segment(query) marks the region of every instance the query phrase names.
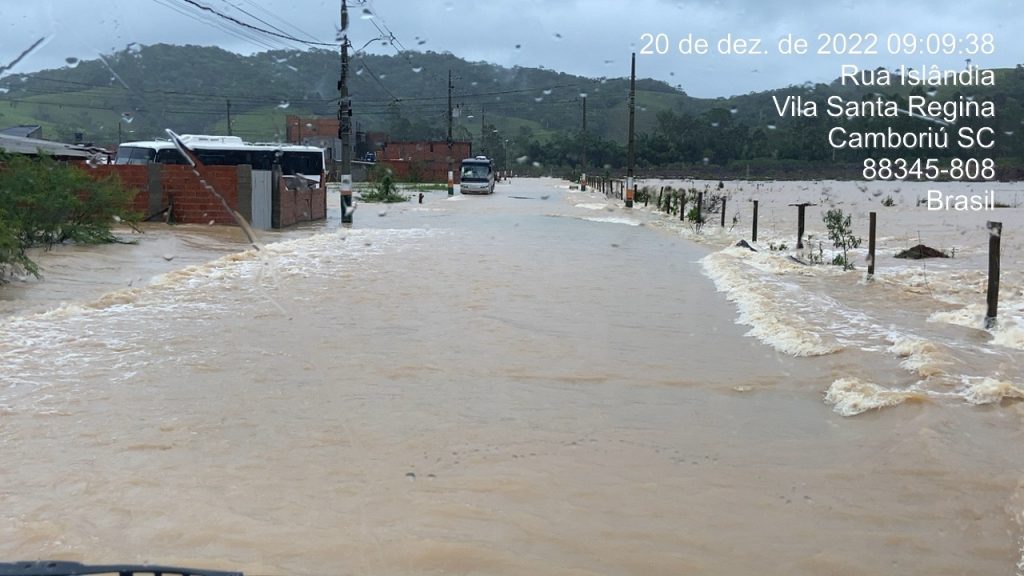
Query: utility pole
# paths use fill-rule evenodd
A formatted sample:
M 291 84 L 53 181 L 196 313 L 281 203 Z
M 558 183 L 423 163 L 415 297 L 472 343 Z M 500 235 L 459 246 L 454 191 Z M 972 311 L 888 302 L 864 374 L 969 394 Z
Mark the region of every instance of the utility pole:
M 485 124 L 485 108 L 483 104 L 481 104 L 481 127 L 480 150 L 480 154 L 486 155 Z
M 631 62 L 631 74 L 629 98 L 628 155 L 628 163 L 625 202 L 625 207 L 630 208 L 633 206 L 634 191 L 634 169 L 635 147 L 634 140 L 635 108 L 635 79 L 636 75 L 635 64 L 635 52 L 633 52 Z
M 587 118 L 586 113 L 586 105 L 587 99 L 585 95 L 582 98 L 582 147 L 581 170 L 581 175 L 580 186 L 581 191 L 586 191 L 587 187 L 586 171 L 587 169 L 587 126 L 586 122 Z
M 227 135 L 232 136 L 231 108 L 230 98 L 226 100 L 227 124 Z
M 338 112 L 339 124 L 339 136 L 341 151 L 340 181 L 341 179 L 340 202 L 342 218 L 342 223 L 352 223 L 352 187 L 351 164 L 351 115 L 352 115 L 347 83 L 348 75 L 348 14 L 346 0 L 342 0 L 341 7 L 341 68 L 340 79 L 338 83 L 339 95 L 339 108 Z
M 453 153 L 452 124 L 453 109 L 452 106 L 452 95 L 453 87 L 451 73 L 449 68 L 448 77 L 448 94 L 447 117 L 447 143 L 448 153 L 447 157 L 448 171 L 448 196 L 454 196 Z

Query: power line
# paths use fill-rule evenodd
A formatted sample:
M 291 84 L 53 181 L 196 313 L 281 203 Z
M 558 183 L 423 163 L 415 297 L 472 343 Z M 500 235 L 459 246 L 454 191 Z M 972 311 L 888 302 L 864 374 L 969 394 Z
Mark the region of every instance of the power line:
M 215 28 L 234 37 L 244 41 L 253 43 L 269 50 L 278 49 L 280 45 L 273 46 L 253 36 L 246 31 L 242 31 L 227 27 L 226 25 L 218 21 L 212 21 L 203 19 L 183 8 L 172 3 L 172 0 L 152 0 L 156 3 L 192 20 Z
M 228 15 L 222 13 L 208 6 L 201 4 L 195 0 L 179 0 L 179 1 L 193 6 L 199 10 L 209 12 L 221 18 L 248 29 L 271 36 L 284 39 L 302 44 L 318 46 L 329 46 L 334 47 L 335 43 L 327 43 L 308 40 L 304 40 L 288 34 L 284 34 L 255 26 Z

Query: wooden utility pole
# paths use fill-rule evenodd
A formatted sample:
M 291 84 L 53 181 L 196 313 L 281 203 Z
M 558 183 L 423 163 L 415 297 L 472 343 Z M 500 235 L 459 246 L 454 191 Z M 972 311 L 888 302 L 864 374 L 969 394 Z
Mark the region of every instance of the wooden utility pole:
M 586 191 L 587 187 L 586 170 L 587 172 L 587 108 L 586 106 L 587 98 L 584 94 L 582 97 L 582 131 L 581 135 L 582 141 L 581 168 L 581 172 L 580 187 L 581 191 Z
M 630 209 L 633 205 L 634 185 L 634 167 L 635 145 L 634 138 L 635 116 L 635 79 L 636 75 L 635 58 L 635 51 L 631 59 L 631 75 L 629 97 L 628 152 L 628 160 L 627 177 L 625 197 L 625 207 Z
M 453 85 L 452 82 L 451 71 L 449 68 L 448 77 L 448 89 L 447 112 L 447 140 L 448 190 L 448 196 L 454 196 L 453 167 L 453 156 L 452 117 L 453 113 L 452 100 Z
M 352 223 L 352 203 L 351 145 L 351 120 L 352 112 L 347 83 L 348 75 L 348 14 L 346 0 L 342 0 L 341 9 L 341 73 L 338 85 L 339 93 L 339 108 L 338 112 L 339 124 L 339 137 L 341 149 L 341 205 L 342 223 Z

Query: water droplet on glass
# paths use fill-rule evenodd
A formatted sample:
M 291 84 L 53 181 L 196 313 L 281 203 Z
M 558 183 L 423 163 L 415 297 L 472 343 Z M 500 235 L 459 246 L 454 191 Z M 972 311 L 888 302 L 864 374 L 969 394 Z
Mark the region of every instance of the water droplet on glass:
M 776 125 L 773 123 L 769 123 L 767 126 L 767 128 L 771 130 L 775 130 L 776 129 Z
M 711 127 L 719 127 L 719 122 L 712 122 L 711 125 Z
M 542 102 L 544 98 L 542 97 L 544 96 L 537 96 L 539 97 L 535 97 L 535 102 Z
M 126 123 L 132 123 L 134 119 L 134 115 L 132 113 L 128 112 L 124 112 L 121 116 L 121 120 Z
M 1007 130 L 1003 132 L 1005 133 L 1005 135 L 1009 136 L 1013 136 L 1014 132 L 1013 130 Z
M 279 103 L 277 107 L 281 109 L 286 109 L 290 106 L 290 102 L 286 101 L 281 101 L 283 102 Z
M 975 98 L 975 96 L 971 95 L 967 96 L 965 96 L 965 99 L 968 101 L 973 101 Z
M 738 108 L 734 107 L 733 107 L 729 110 L 731 114 L 737 114 L 738 112 Z
M 589 95 L 585 92 L 582 92 L 578 94 L 581 98 L 585 98 Z
M 79 62 L 78 58 L 72 57 L 67 57 L 66 59 L 65 57 L 65 62 L 69 65 L 74 66 L 78 64 Z
M 425 45 L 427 41 L 424 39 L 420 39 L 417 44 L 420 45 Z
M 213 226 L 215 224 L 215 220 L 210 219 L 208 223 L 209 226 Z
M 643 106 L 642 105 L 639 109 L 640 112 L 646 112 L 647 110 L 647 108 Z
M 358 76 L 358 75 L 362 75 L 364 71 L 364 68 L 360 68 L 356 70 L 355 74 Z
M 455 6 L 454 2 L 450 1 L 446 1 L 444 7 L 445 5 L 445 10 L 450 12 L 454 10 Z
M 535 167 L 541 167 L 541 163 L 539 161 L 535 161 L 531 164 Z
M 936 88 L 935 90 L 934 88 L 929 90 L 925 93 L 930 97 L 934 97 L 936 96 L 938 92 Z
M 605 84 L 607 83 L 607 79 L 606 78 L 602 78 L 600 81 L 601 84 Z
M 378 75 L 379 79 L 383 79 L 387 77 L 388 76 L 384 73 L 382 73 Z
M 413 67 L 412 70 L 415 73 L 420 73 L 423 69 L 423 67 L 421 66 L 416 66 L 418 67 Z
M 524 155 L 516 158 L 516 162 L 520 164 L 523 164 L 528 161 L 528 156 Z
M 707 165 L 708 163 L 709 165 L 710 160 L 708 157 L 704 157 L 702 160 L 703 164 Z
M 562 35 L 560 33 L 556 33 L 552 36 L 557 40 L 561 40 L 562 39 Z
M 374 16 L 371 10 L 367 8 L 363 8 L 361 16 L 361 19 L 366 20 L 374 19 L 373 18 Z
M 478 82 L 476 81 L 472 81 L 471 84 L 471 86 L 477 86 L 478 84 Z
M 552 89 L 546 89 L 542 91 L 544 95 L 549 95 L 552 93 Z
M 521 44 L 516 44 L 515 46 L 515 50 L 520 50 L 521 48 Z

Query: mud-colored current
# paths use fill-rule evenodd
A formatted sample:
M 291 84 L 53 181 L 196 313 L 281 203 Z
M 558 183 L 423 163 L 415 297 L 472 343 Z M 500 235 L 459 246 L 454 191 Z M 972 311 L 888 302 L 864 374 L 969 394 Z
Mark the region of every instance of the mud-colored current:
M 754 338 L 700 261 L 714 251 L 654 225 L 651 212 L 628 211 L 550 179 L 501 183 L 495 196 L 469 197 L 429 193 L 423 205 L 360 206 L 352 228 L 341 228 L 334 212 L 325 224 L 261 236 L 267 248 L 256 254 L 234 229 L 150 226 L 134 246 L 64 247 L 40 256 L 45 280 L 16 280 L 0 293 L 0 558 L 148 562 L 243 570 L 248 574 L 808 574 L 1020 574 L 1024 504 L 1024 410 L 1013 400 L 978 406 L 932 394 L 916 395 L 892 407 L 844 418 L 822 399 L 837 379 L 884 383 L 909 377 L 898 356 L 876 353 L 867 339 L 821 356 L 793 357 Z M 985 362 L 981 352 L 954 361 Z

